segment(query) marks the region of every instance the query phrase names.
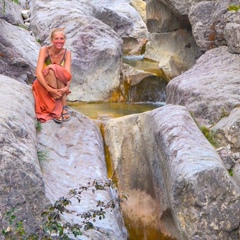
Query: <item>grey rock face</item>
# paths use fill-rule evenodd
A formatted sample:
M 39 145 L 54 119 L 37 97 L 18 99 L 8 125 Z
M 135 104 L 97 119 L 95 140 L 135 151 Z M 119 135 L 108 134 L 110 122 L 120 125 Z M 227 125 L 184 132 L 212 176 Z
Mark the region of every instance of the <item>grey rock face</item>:
M 49 203 L 45 197 L 45 190 L 41 172 L 37 156 L 37 150 L 36 146 L 37 142 L 36 135 L 36 123 L 33 104 L 34 102 L 30 87 L 20 83 L 6 76 L 0 75 L 0 80 L 1 84 L 0 93 L 2 97 L 0 103 L 1 116 L 0 117 L 0 176 L 1 174 L 0 183 L 1 190 L 0 203 L 1 218 L 8 211 L 15 208 L 14 216 L 15 214 L 18 220 L 22 220 L 28 232 L 34 232 L 34 227 L 39 226 L 42 212 Z M 9 224 L 8 222 L 0 221 L 1 229 L 3 229 L 3 224 Z
M 179 75 L 187 70 L 195 64 L 196 60 L 200 55 L 200 53 L 194 39 L 189 31 L 183 29 L 176 31 L 172 32 L 158 33 L 151 33 L 149 41 L 146 46 L 145 58 L 154 60 L 159 62 L 159 66 L 170 79 Z
M 183 1 L 185 2 L 178 1 L 152 0 L 147 2 L 146 14 L 147 18 L 147 26 L 150 33 L 149 40 L 146 46 L 145 58 L 154 60 L 159 62 L 159 68 L 163 70 L 169 80 L 181 74 L 193 66 L 201 54 L 198 46 L 196 43 L 191 31 L 191 26 L 188 17 L 188 13 L 192 5 L 199 1 Z
M 43 151 L 47 152 L 47 159 L 41 162 L 43 177 L 46 189 L 46 195 L 52 204 L 61 197 L 65 197 L 69 196 L 69 191 L 73 189 L 77 189 L 81 186 L 88 186 L 88 182 L 92 184 L 95 181 L 103 184 L 108 182 L 104 151 L 101 133 L 93 121 L 82 115 L 73 111 L 71 120 L 60 125 L 52 121 L 42 124 L 42 128 L 38 136 L 38 147 Z M 127 239 L 127 235 L 120 211 L 117 207 L 111 212 L 112 209 L 107 210 L 105 219 L 101 220 L 97 219 L 93 224 L 96 230 L 89 230 L 84 232 L 80 239 L 96 239 L 122 240 Z M 98 210 L 97 201 L 100 200 L 106 203 L 118 197 L 114 189 L 98 190 L 93 193 L 91 190 L 81 193 L 81 202 L 79 203 L 76 198 L 71 199 L 72 205 L 68 208 L 69 212 L 64 213 L 62 221 L 74 224 L 82 224 L 83 219 L 78 214 L 92 210 Z
M 239 105 L 240 98 L 239 97 L 239 90 L 238 86 L 239 82 L 240 56 L 229 53 L 227 47 L 220 47 L 208 51 L 198 59 L 197 63 L 190 69 L 181 75 L 173 79 L 167 86 L 167 103 L 171 104 L 184 105 L 193 115 L 200 125 L 214 125 L 223 117 L 229 114 L 233 109 Z
M 169 32 L 179 30 L 181 25 L 180 22 L 170 9 L 163 3 L 157 0 L 150 0 L 152 1 L 147 1 L 146 14 L 148 31 L 151 33 L 154 32 L 158 33 L 163 32 Z
M 216 46 L 215 41 L 216 41 L 215 22 L 214 24 L 215 19 L 213 19 L 214 14 L 216 10 L 215 2 L 211 1 L 205 1 L 207 2 L 202 2 L 193 6 L 190 11 L 189 14 L 189 19 L 192 26 L 192 32 L 195 40 L 197 44 L 203 52 L 208 50 Z
M 229 52 L 234 53 L 238 53 L 239 55 L 240 51 L 239 31 L 240 21 L 240 12 L 227 12 L 225 15 L 225 21 L 224 36 L 226 40 L 229 51 Z
M 0 19 L 3 19 L 9 23 L 15 25 L 20 25 L 20 26 L 24 24 L 23 20 L 21 16 L 21 11 L 23 10 L 23 6 L 19 4 L 14 3 L 13 1 L 3 0 L 0 5 Z
M 72 94 L 68 96 L 70 101 L 96 101 L 105 100 L 109 97 L 110 91 L 119 85 L 120 66 L 122 46 L 122 41 L 114 31 L 105 24 L 93 17 L 89 16 L 93 14 L 94 8 L 90 5 L 76 1 L 74 5 L 73 2 L 67 2 L 51 1 L 51 3 L 45 4 L 41 1 L 35 1 L 31 7 L 31 26 L 37 37 L 42 41 L 47 38 L 52 28 L 64 26 L 67 38 L 66 47 L 72 51 L 72 72 L 73 78 L 71 86 Z M 44 44 L 48 43 L 50 39 L 47 39 Z M 44 19 L 41 16 L 46 15 Z M 54 11 L 57 7 L 58 11 Z
M 65 27 L 65 31 L 67 36 L 67 47 L 73 52 L 73 59 L 72 63 L 73 77 L 71 88 L 72 94 L 68 96 L 70 101 L 100 101 L 107 100 L 110 96 L 112 90 L 119 86 L 120 71 L 122 51 L 122 41 L 120 36 L 140 38 L 142 32 L 145 37 L 146 29 L 135 28 L 133 21 L 137 22 L 137 15 L 140 22 L 140 18 L 136 11 L 129 5 L 129 10 L 123 11 L 123 7 L 119 10 L 120 4 L 103 2 L 102 3 L 73 1 L 75 2 L 67 2 L 51 1 L 51 3 L 45 4 L 44 1 L 36 1 L 31 4 L 31 23 L 32 29 L 35 33 L 37 38 L 42 41 L 46 39 L 51 29 L 55 27 Z M 130 11 L 128 16 L 126 11 Z M 45 18 L 41 18 L 44 14 Z M 131 16 L 134 16 L 132 20 Z
M 217 124 L 213 126 L 212 130 L 215 131 L 217 141 L 220 146 L 230 146 L 232 151 L 235 152 L 239 152 L 240 147 L 239 140 L 240 126 L 240 122 L 239 111 L 240 111 L 239 107 L 235 107 L 230 113 L 228 116 L 228 114 L 223 117 Z
M 13 78 L 21 82 L 28 82 L 28 83 L 32 82 L 34 78 L 36 65 L 37 61 L 38 53 L 40 46 L 36 41 L 34 37 L 30 36 L 28 31 L 8 23 L 4 20 L 0 18 L 0 27 L 1 31 L 0 40 L 0 73 Z
M 179 106 L 168 105 L 143 114 L 139 114 L 109 121 L 105 129 L 106 143 L 110 151 L 113 167 L 118 180 L 119 192 L 129 193 L 129 201 L 124 208 L 124 213 L 134 222 L 140 221 L 142 228 L 147 228 L 149 223 L 157 229 L 161 229 L 166 235 L 181 239 L 239 239 L 240 205 L 240 198 L 239 189 L 226 170 L 218 154 L 204 137 L 186 109 Z M 151 210 L 147 207 L 151 203 Z
M 184 1 L 176 0 L 159 0 L 169 7 L 170 10 L 171 8 L 171 11 L 178 15 L 188 15 L 189 9 L 190 11 L 191 6 L 195 5 L 197 3 L 205 1 L 203 0 L 188 0 Z
M 230 52 L 235 53 L 239 53 L 239 49 L 238 26 L 240 22 L 239 12 L 233 11 L 229 11 L 228 8 L 232 5 L 238 5 L 238 1 L 225 0 L 223 1 L 204 1 L 197 4 L 193 6 L 190 10 L 189 15 L 189 19 L 192 26 L 193 35 L 200 49 L 204 52 L 215 47 L 224 46 L 228 46 Z
M 86 1 L 93 5 L 95 10 L 94 13 L 94 17 L 98 18 L 101 21 L 105 23 L 109 26 L 122 38 L 134 38 L 138 40 L 145 39 L 148 37 L 148 32 L 145 24 L 142 19 L 140 15 L 135 8 L 131 6 L 130 1 L 122 0 L 111 1 L 107 0 L 100 1 L 96 0 Z

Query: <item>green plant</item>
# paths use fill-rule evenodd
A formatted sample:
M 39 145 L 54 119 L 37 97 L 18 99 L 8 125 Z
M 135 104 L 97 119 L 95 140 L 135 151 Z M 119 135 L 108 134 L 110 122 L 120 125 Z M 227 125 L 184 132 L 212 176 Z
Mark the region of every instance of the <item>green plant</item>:
M 215 135 L 213 131 L 211 131 L 208 127 L 204 126 L 201 126 L 200 129 L 203 134 L 210 143 L 215 147 L 217 146 L 217 143 L 215 139 Z
M 2 0 L 2 13 L 5 14 L 6 12 L 6 4 L 5 0 Z
M 46 150 L 37 149 L 37 153 L 38 159 L 40 163 L 47 160 L 48 158 L 48 151 Z
M 230 113 L 226 111 L 226 110 L 223 106 L 221 109 L 221 118 L 226 117 L 228 117 Z
M 19 27 L 23 29 L 28 30 L 28 26 L 27 26 L 23 24 L 18 24 L 18 28 Z
M 10 1 L 16 3 L 17 4 L 21 3 L 17 0 L 2 0 L 2 13 L 5 14 L 6 12 L 6 2 Z
M 35 228 L 37 232 L 28 235 L 25 230 L 25 227 L 22 221 L 16 221 L 16 217 L 14 214 L 15 208 L 7 212 L 4 218 L 8 223 L 2 231 L 2 233 L 5 237 L 5 239 L 13 240 L 13 239 L 36 240 L 40 239 L 45 240 L 57 239 L 61 240 L 65 240 L 70 239 L 68 234 L 72 234 L 76 237 L 82 235 L 83 230 L 86 231 L 90 229 L 94 229 L 94 223 L 97 217 L 100 220 L 104 219 L 107 211 L 112 211 L 117 205 L 120 206 L 123 200 L 118 197 L 109 201 L 105 203 L 105 202 L 99 200 L 96 205 L 97 209 L 87 211 L 77 215 L 78 216 L 83 219 L 82 224 L 61 223 L 61 215 L 68 211 L 67 207 L 71 204 L 71 199 L 77 199 L 78 203 L 80 203 L 82 199 L 82 193 L 89 190 L 93 192 L 105 190 L 108 188 L 112 187 L 112 182 L 109 182 L 102 184 L 98 182 L 94 181 L 91 185 L 90 181 L 86 186 L 80 186 L 79 188 L 70 190 L 68 197 L 63 197 L 59 198 L 56 202 L 45 211 L 41 214 L 42 220 L 42 225 Z
M 7 211 L 5 215 L 4 216 L 5 222 L 6 220 L 9 224 L 6 229 L 2 229 L 2 233 L 5 237 L 5 239 L 12 239 L 8 237 L 13 230 L 15 231 L 15 235 L 19 237 L 20 237 L 26 234 L 25 230 L 24 229 L 23 222 L 21 221 L 17 221 L 16 223 L 16 217 L 14 213 L 16 212 L 15 208 L 10 209 L 12 210 Z
M 238 5 L 231 5 L 228 7 L 228 11 L 236 11 L 237 12 L 240 8 L 240 6 Z
M 38 134 L 42 129 L 42 127 L 41 122 L 37 121 L 36 126 L 36 130 Z
M 230 176 L 233 176 L 233 169 L 229 169 L 228 172 Z

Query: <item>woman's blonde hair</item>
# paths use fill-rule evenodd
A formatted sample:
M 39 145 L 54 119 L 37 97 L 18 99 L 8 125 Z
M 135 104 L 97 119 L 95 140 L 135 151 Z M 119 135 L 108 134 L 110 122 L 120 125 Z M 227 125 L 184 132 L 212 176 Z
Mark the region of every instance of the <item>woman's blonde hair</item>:
M 55 33 L 58 32 L 62 32 L 64 36 L 65 40 L 66 38 L 66 34 L 65 36 L 64 28 L 56 28 L 52 30 L 50 35 L 50 39 L 52 40 L 54 36 Z

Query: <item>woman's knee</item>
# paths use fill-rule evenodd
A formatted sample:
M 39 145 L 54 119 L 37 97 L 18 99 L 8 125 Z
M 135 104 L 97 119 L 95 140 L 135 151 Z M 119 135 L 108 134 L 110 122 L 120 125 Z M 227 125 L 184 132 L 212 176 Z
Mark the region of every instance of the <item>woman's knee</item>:
M 61 80 L 57 79 L 57 84 L 58 88 L 64 88 L 65 86 L 65 85 Z
M 46 82 L 51 86 L 55 88 L 57 88 L 58 82 L 55 75 L 54 71 L 51 69 L 50 68 L 48 72 L 45 76 Z

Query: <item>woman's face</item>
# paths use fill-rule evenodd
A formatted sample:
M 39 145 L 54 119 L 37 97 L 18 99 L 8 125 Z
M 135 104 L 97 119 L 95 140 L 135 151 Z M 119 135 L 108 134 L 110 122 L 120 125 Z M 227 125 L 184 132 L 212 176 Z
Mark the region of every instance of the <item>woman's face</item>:
M 63 47 L 65 43 L 65 36 L 63 32 L 55 32 L 51 41 L 54 47 L 58 49 L 64 48 Z

